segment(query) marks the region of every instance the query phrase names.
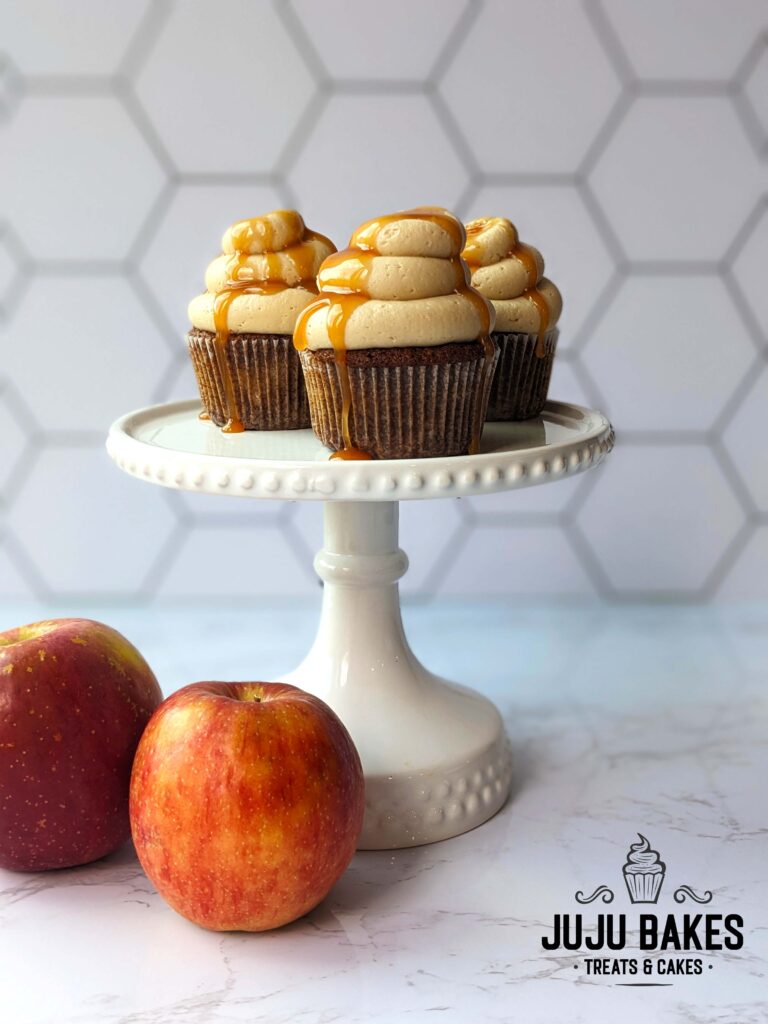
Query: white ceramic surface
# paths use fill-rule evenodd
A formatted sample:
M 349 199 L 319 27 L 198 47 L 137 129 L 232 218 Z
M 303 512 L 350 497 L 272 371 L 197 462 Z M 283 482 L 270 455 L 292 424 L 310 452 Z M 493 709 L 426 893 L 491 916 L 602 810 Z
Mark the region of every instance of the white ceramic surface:
M 366 811 L 360 849 L 392 849 L 434 842 L 468 831 L 494 815 L 509 794 L 512 756 L 498 710 L 480 694 L 429 673 L 412 653 L 403 631 L 397 583 L 408 567 L 407 556 L 398 548 L 398 500 L 493 492 L 548 482 L 596 466 L 613 445 L 613 430 L 603 414 L 565 403 L 549 402 L 542 416 L 522 423 L 488 423 L 477 455 L 437 459 L 357 462 L 329 461 L 328 452 L 309 430 L 225 435 L 211 423 L 199 420 L 199 402 L 182 402 L 141 410 L 119 419 L 110 430 L 106 448 L 118 466 L 130 474 L 166 486 L 216 494 L 326 501 L 324 546 L 315 559 L 315 568 L 324 583 L 323 608 L 315 643 L 299 667 L 279 676 L 324 699 L 346 724 L 359 750 L 366 778 Z
M 491 493 L 539 484 L 576 474 L 597 464 L 613 445 L 613 430 L 603 414 L 568 403 L 549 401 L 541 416 L 519 423 L 486 423 L 478 455 L 415 460 L 329 461 L 329 452 L 310 430 L 282 431 L 251 431 L 228 436 L 209 422 L 199 421 L 200 404 L 197 399 L 144 408 L 121 418 L 111 427 L 106 445 L 110 455 L 123 471 L 164 486 L 205 493 L 271 499 L 381 501 L 410 500 Z

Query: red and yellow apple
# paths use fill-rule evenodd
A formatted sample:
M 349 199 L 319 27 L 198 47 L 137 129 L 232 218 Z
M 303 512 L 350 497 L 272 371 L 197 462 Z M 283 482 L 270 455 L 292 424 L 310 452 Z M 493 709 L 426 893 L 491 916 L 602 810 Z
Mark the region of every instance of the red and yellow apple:
M 186 686 L 167 699 L 154 714 L 139 744 L 131 779 L 130 810 L 134 842 L 142 866 L 162 897 L 181 915 L 210 930 L 260 931 L 278 927 L 307 913 L 323 899 L 351 861 L 363 823 L 364 789 L 361 762 L 348 732 L 332 710 L 318 698 L 288 684 L 202 682 Z
M 130 838 L 128 799 L 132 762 L 140 736 L 162 697 L 156 678 L 142 656 L 120 633 L 101 623 L 83 619 L 61 619 L 34 623 L 0 633 L 0 866 L 11 870 L 32 871 L 80 865 L 107 855 Z

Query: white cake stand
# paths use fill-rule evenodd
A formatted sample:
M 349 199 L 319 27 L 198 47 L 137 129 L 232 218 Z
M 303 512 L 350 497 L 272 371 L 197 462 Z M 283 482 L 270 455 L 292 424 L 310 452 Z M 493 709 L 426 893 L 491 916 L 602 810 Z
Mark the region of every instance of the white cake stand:
M 398 546 L 398 501 L 486 494 L 550 482 L 577 474 L 598 464 L 614 443 L 611 425 L 601 413 L 551 400 L 540 417 L 518 424 L 487 423 L 478 455 L 434 459 L 360 462 L 328 461 L 328 452 L 309 430 L 225 435 L 211 424 L 198 420 L 199 402 L 185 401 L 143 409 L 123 417 L 111 427 L 106 447 L 119 468 L 143 480 L 177 489 L 263 499 L 324 501 L 324 546 L 315 559 L 315 568 L 325 585 L 317 639 L 301 665 L 280 677 L 324 699 L 343 720 L 359 749 L 366 779 L 366 811 L 360 849 L 400 848 L 442 840 L 472 829 L 495 814 L 507 798 L 511 780 L 511 752 L 499 713 L 491 702 L 469 689 L 436 677 L 418 662 L 409 647 L 402 626 L 397 582 L 407 570 L 407 556 Z

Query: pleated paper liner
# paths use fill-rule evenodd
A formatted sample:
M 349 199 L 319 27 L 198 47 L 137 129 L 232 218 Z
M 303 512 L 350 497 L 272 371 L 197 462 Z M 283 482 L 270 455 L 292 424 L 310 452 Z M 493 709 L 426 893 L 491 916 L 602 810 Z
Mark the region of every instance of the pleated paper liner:
M 290 335 L 244 334 L 231 334 L 226 347 L 226 354 L 238 416 L 247 430 L 273 430 L 306 428 L 310 426 L 309 406 L 300 362 Z M 216 356 L 214 333 L 194 329 L 186 336 L 204 408 L 215 424 L 220 427 L 226 425 L 228 414 L 225 388 Z
M 536 354 L 537 336 L 533 334 L 505 332 L 494 332 L 492 336 L 497 343 L 499 350 L 499 357 L 491 385 L 487 416 L 488 421 L 515 420 L 525 420 L 539 415 L 546 401 L 558 336 L 557 328 L 553 328 L 544 335 L 544 355 L 540 359 Z
M 490 386 L 491 366 L 483 388 L 485 358 L 482 343 L 474 341 L 424 347 L 354 350 L 346 352 L 351 394 L 350 433 L 353 446 L 382 459 L 424 458 L 466 454 L 470 447 L 476 422 L 483 422 Z M 342 427 L 342 391 L 334 351 L 325 349 L 300 352 L 308 392 L 313 430 L 323 443 L 334 451 L 343 448 Z

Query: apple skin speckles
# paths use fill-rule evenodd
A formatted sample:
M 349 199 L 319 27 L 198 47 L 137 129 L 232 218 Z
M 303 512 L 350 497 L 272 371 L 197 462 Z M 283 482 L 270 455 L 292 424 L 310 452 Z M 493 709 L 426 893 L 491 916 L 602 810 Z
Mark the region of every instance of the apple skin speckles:
M 0 633 L 0 867 L 26 872 L 75 866 L 103 857 L 123 844 L 129 837 L 128 799 L 131 767 L 139 738 L 163 696 L 153 672 L 136 649 L 119 632 L 93 620 L 65 619 L 35 623 Z

